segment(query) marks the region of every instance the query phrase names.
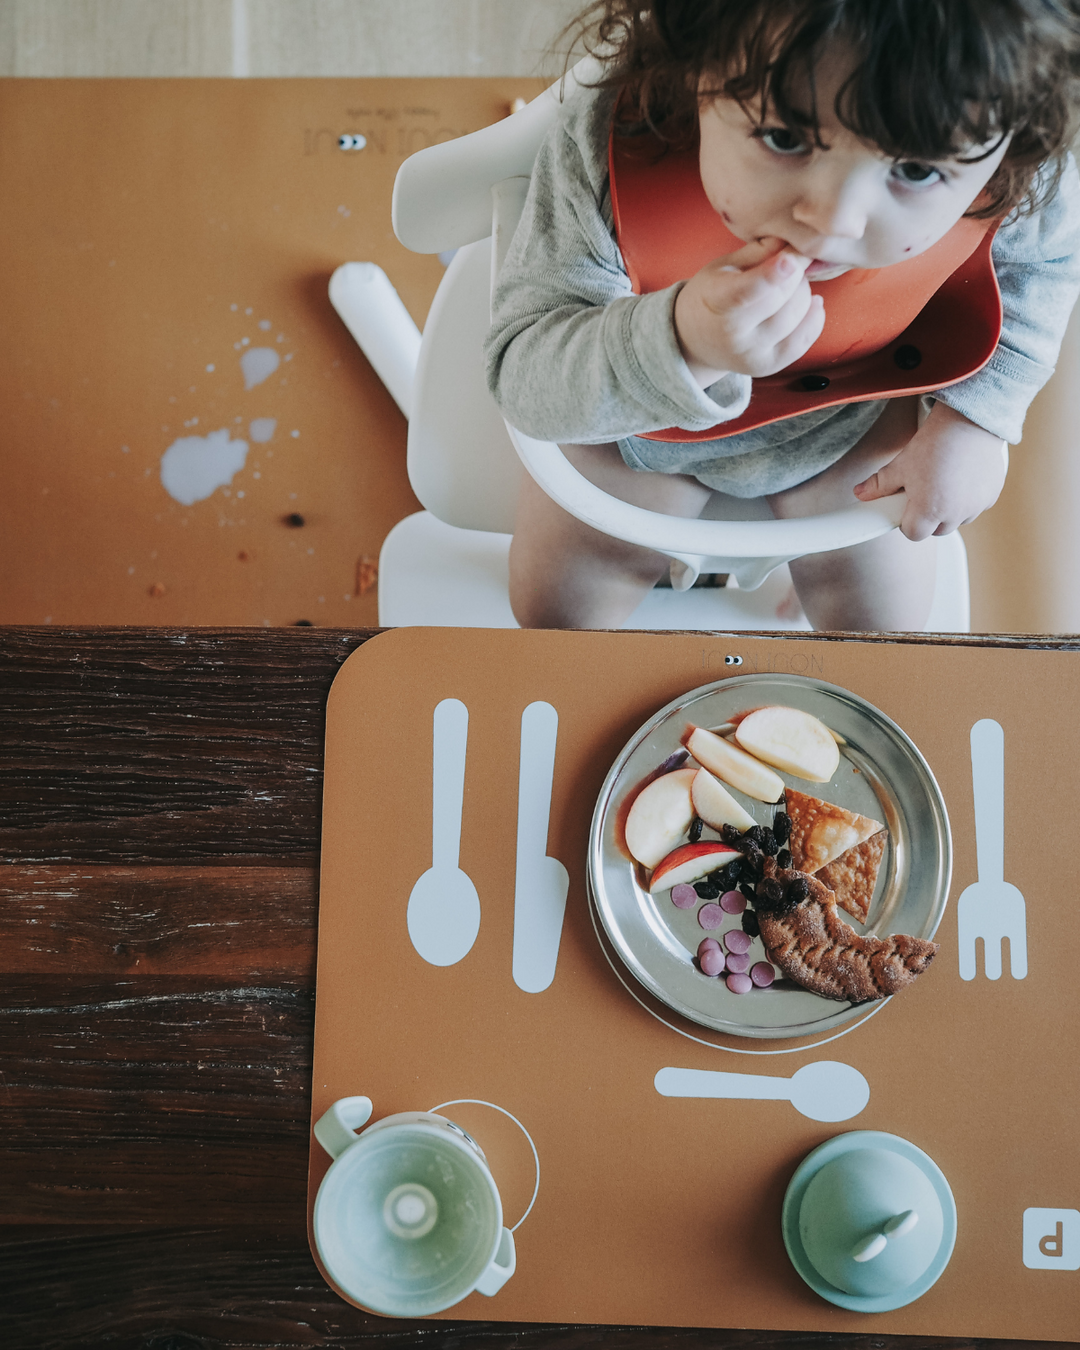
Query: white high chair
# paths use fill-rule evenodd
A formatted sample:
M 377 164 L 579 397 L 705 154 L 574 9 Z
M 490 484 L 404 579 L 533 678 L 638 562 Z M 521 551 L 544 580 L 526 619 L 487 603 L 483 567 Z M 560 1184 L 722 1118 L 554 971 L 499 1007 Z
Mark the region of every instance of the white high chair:
M 774 520 L 765 504 L 713 494 L 701 519 L 687 519 L 648 511 L 612 497 L 583 478 L 554 444 L 538 442 L 505 423 L 486 387 L 480 348 L 490 324 L 490 289 L 521 215 L 533 160 L 565 94 L 594 77 L 598 67 L 590 58 L 512 117 L 459 139 L 425 149 L 405 160 L 395 182 L 392 223 L 399 240 L 415 252 L 453 254 L 421 335 L 382 270 L 370 263 L 345 263 L 331 278 L 329 299 L 409 420 L 407 464 L 411 485 L 426 509 L 399 522 L 385 539 L 379 566 L 379 620 L 382 625 L 517 627 L 508 599 L 508 554 L 518 490 L 523 468 L 564 510 L 614 537 L 655 549 L 671 558 L 671 588 L 655 588 L 625 623 L 627 628 L 808 629 L 810 625 L 794 603 L 786 563 L 796 557 L 864 542 L 896 527 L 905 505 L 902 495 L 806 519 Z M 967 632 L 970 626 L 966 554 L 959 533 L 934 541 L 938 551 L 938 582 L 927 631 Z M 703 574 L 729 574 L 727 587 L 690 587 Z

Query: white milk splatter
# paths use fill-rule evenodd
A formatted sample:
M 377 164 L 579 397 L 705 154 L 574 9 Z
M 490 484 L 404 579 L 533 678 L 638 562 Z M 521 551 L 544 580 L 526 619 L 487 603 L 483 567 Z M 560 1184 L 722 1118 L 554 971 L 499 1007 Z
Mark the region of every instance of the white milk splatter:
M 182 437 L 172 443 L 163 454 L 160 469 L 161 482 L 166 491 L 177 501 L 187 506 L 210 497 L 217 488 L 228 485 L 235 474 L 243 468 L 249 446 L 244 440 L 230 440 L 229 431 L 224 428 L 209 433 L 206 437 Z
M 270 441 L 276 428 L 276 419 L 265 417 L 252 420 L 249 427 L 249 434 L 252 441 L 259 443 L 265 443 Z
M 280 364 L 279 354 L 273 348 L 259 347 L 252 347 L 242 353 L 240 360 L 246 389 L 250 389 L 262 383 L 274 373 Z

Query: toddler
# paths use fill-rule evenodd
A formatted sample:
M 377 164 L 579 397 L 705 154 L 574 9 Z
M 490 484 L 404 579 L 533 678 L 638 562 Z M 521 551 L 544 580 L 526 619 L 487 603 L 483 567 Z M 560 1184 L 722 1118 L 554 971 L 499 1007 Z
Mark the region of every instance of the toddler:
M 1080 0 L 602 0 L 586 14 L 605 64 L 601 80 L 568 96 L 537 158 L 525 209 L 496 284 L 487 356 L 489 387 L 510 423 L 538 439 L 556 441 L 580 472 L 615 496 L 669 514 L 697 517 L 713 488 L 743 498 L 765 498 L 776 517 L 812 515 L 904 491 L 902 529 L 854 548 L 804 557 L 790 564 L 797 595 L 816 629 L 920 630 L 927 620 L 934 587 L 934 548 L 922 542 L 971 521 L 996 501 L 1006 473 L 1001 441 L 1017 442 L 1028 404 L 1050 375 L 1080 283 L 1080 181 L 1068 151 L 1080 92 Z M 663 555 L 601 535 L 561 509 L 525 477 L 511 551 L 511 601 L 525 627 L 617 627 L 668 567 Z M 913 321 L 922 321 L 926 342 L 897 342 Z

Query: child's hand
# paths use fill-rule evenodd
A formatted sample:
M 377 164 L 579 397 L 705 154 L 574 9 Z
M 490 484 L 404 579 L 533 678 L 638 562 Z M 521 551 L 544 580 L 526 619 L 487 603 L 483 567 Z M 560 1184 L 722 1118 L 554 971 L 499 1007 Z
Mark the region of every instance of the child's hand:
M 975 518 L 995 503 L 1004 483 L 1006 469 L 1000 438 L 984 430 L 943 403 L 936 402 L 927 419 L 908 444 L 887 465 L 854 488 L 855 496 L 866 502 L 905 491 L 908 499 L 900 527 L 906 538 L 916 542 L 933 535 L 945 535 Z
M 803 273 L 811 260 L 787 247 L 780 239 L 771 238 L 747 245 L 733 253 L 713 260 L 688 281 L 677 297 L 674 312 L 676 334 L 685 360 L 698 381 L 706 387 L 727 372 L 758 377 L 773 374 L 800 358 L 820 335 L 824 322 L 824 305 L 819 297 L 813 296 Z

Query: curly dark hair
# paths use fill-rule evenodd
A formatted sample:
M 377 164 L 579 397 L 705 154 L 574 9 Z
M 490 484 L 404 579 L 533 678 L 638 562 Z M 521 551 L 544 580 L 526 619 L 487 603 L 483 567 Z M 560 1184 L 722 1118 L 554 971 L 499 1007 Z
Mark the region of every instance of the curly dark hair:
M 712 94 L 735 99 L 760 122 L 768 112 L 800 135 L 820 138 L 817 106 L 805 109 L 807 88 L 813 103 L 815 65 L 825 49 L 839 42 L 853 56 L 852 71 L 837 95 L 835 113 L 847 129 L 897 159 L 938 161 L 1010 136 L 1006 156 L 969 214 L 983 219 L 1036 210 L 1055 192 L 1080 112 L 1080 0 L 595 0 L 572 26 L 605 63 L 605 73 L 596 86 L 624 91 L 623 106 L 669 141 L 687 141 L 696 135 L 699 100 Z

